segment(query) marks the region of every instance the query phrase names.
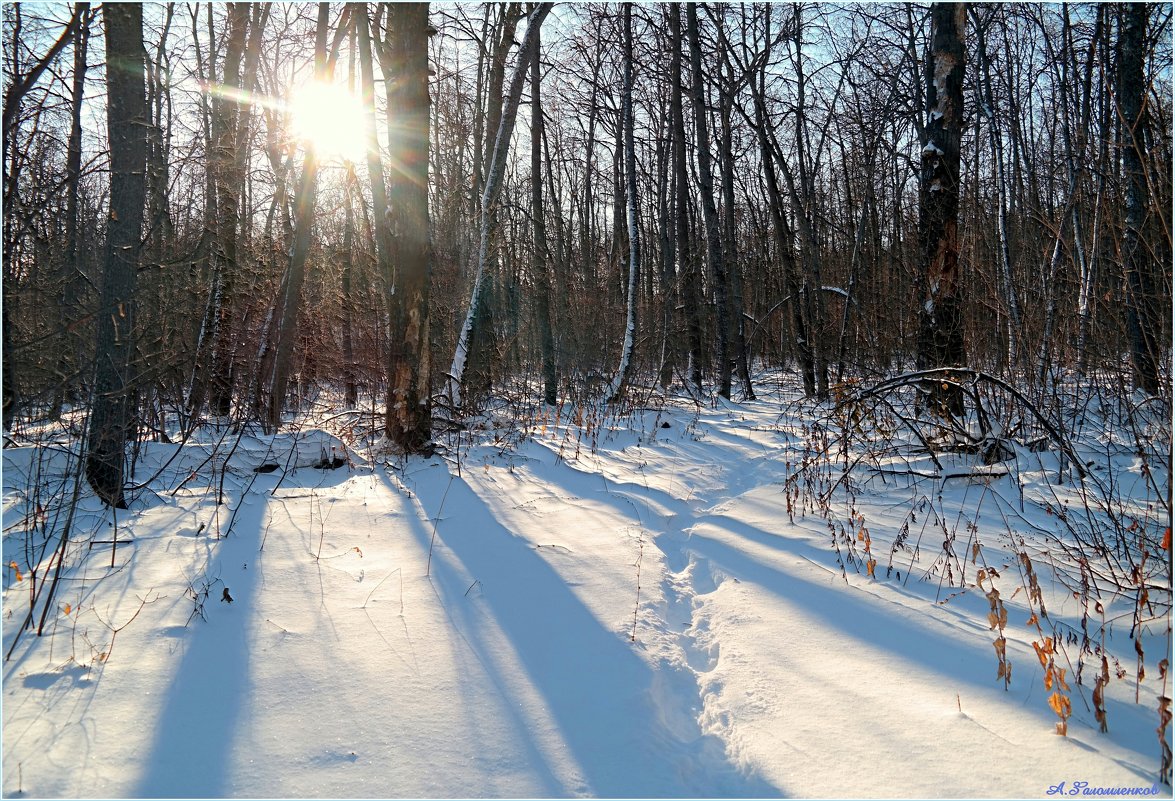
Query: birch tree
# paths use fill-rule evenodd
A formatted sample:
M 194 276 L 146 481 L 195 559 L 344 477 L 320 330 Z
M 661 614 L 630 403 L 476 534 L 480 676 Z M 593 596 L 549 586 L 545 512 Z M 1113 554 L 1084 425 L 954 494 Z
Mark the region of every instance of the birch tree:
M 936 3 L 930 7 L 931 37 L 929 54 L 925 65 L 927 123 L 923 133 L 920 169 L 919 200 L 919 272 L 925 287 L 920 314 L 917 360 L 918 369 L 965 365 L 958 232 L 960 153 L 963 120 L 964 38 L 966 4 Z M 963 397 L 960 387 L 931 381 L 924 385 L 931 408 L 954 415 L 962 415 Z
M 611 404 L 621 399 L 628 384 L 636 338 L 638 293 L 639 285 L 641 252 L 640 243 L 640 226 L 638 216 L 637 177 L 634 136 L 633 81 L 632 4 L 627 2 L 623 4 L 624 46 L 623 65 L 624 75 L 622 120 L 626 171 L 626 211 L 629 247 L 629 261 L 625 330 L 619 366 L 606 392 L 606 400 Z
M 542 23 L 552 8 L 553 3 L 539 3 L 529 15 L 526 34 L 504 103 L 479 209 L 479 244 L 475 255 L 477 262 L 472 292 L 467 314 L 459 334 L 452 363 L 446 379 L 445 395 L 451 412 L 455 412 L 462 406 L 462 391 L 470 345 L 470 337 L 484 290 L 492 215 L 500 190 L 509 148 L 524 85 L 531 59 L 537 57 L 540 30 Z

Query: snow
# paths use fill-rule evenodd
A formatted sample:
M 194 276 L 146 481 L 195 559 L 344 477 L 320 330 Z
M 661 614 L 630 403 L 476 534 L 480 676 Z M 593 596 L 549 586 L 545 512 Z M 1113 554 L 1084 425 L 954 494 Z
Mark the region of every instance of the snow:
M 623 416 L 593 408 L 489 419 L 472 442 L 428 460 L 368 461 L 326 432 L 247 438 L 217 475 L 198 467 L 213 449 L 211 441 L 144 445 L 135 480 L 150 483 L 116 519 L 121 544 L 111 559 L 110 515 L 85 491 L 77 508 L 66 576 L 44 637 L 25 631 L 3 671 L 3 794 L 45 797 L 762 797 L 1036 797 L 1060 782 L 1150 788 L 1157 779 L 1156 697 L 1165 620 L 1150 625 L 1138 705 L 1132 676 L 1107 688 L 1110 733 L 1101 735 L 1088 704 L 1093 680 L 1073 687 L 1069 737 L 1056 736 L 1022 594 L 1013 595 L 1015 567 L 1004 568 L 1008 659 L 1016 668 L 1009 692 L 998 679 L 983 592 L 941 584 L 931 531 L 919 554 L 893 544 L 917 491 L 937 509 L 976 520 L 991 567 L 1000 559 L 993 487 L 1033 486 L 1056 469 L 1048 454 L 1017 453 L 1016 474 L 963 477 L 962 456 L 929 485 L 873 480 L 853 503 L 870 528 L 876 578 L 830 546 L 830 523 L 788 493 L 818 408 L 795 404 L 790 379 L 759 376 L 760 401 L 702 406 L 680 399 Z M 4 648 L 8 652 L 27 609 L 30 579 L 24 519 L 50 496 L 69 498 L 67 444 L 4 450 L 4 560 L 19 566 L 4 573 Z M 1147 495 L 1135 455 L 1115 456 L 1123 504 Z M 1036 559 L 1054 620 L 1073 621 L 1075 606 Z M 1108 635 L 1107 648 L 1133 669 L 1127 622 Z M 333 470 L 307 464 L 333 446 L 349 463 Z M 1130 611 L 1131 600 L 1106 598 L 1107 615 Z M 280 470 L 255 474 L 255 461 L 276 455 Z M 1024 519 L 1041 527 L 1055 518 L 1029 510 Z M 56 539 L 38 560 L 43 573 Z

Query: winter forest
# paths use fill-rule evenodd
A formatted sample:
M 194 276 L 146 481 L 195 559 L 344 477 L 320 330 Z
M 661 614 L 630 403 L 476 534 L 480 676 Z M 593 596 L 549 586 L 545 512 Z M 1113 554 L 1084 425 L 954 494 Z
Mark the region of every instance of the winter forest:
M 7 797 L 1001 797 L 1172 795 L 1172 6 L 1158 3 L 14 3 L 3 4 L 3 794 Z

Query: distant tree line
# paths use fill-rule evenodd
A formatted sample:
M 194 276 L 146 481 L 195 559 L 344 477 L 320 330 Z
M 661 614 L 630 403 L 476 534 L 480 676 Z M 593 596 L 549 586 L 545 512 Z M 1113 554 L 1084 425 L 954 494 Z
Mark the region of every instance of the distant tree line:
M 379 406 L 388 445 L 404 453 L 430 452 L 435 427 L 458 425 L 495 393 L 530 393 L 549 404 L 681 389 L 698 396 L 753 397 L 756 365 L 794 369 L 807 396 L 823 399 L 840 381 L 881 377 L 907 367 L 971 366 L 1044 396 L 1070 374 L 1107 374 L 1149 395 L 1171 400 L 1171 6 L 1164 4 L 587 4 L 241 3 L 4 5 L 3 427 L 16 442 L 25 423 L 88 408 L 88 479 L 106 501 L 121 504 L 127 442 L 225 420 L 274 428 L 312 391 L 333 390 L 347 406 Z M 313 77 L 358 94 L 366 105 L 367 157 L 353 161 L 320 153 L 291 130 L 291 93 Z M 958 412 L 962 397 L 929 385 L 928 398 L 944 415 Z

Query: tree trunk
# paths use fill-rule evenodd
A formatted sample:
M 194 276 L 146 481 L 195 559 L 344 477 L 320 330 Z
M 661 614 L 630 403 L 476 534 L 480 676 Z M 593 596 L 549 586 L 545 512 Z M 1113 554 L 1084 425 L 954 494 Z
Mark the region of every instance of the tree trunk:
M 706 232 L 707 258 L 712 279 L 715 308 L 716 347 L 719 370 L 719 396 L 729 398 L 731 393 L 732 363 L 730 356 L 730 319 L 728 299 L 728 279 L 715 200 L 705 93 L 701 64 L 701 51 L 696 4 L 688 4 L 686 8 L 691 70 L 691 96 L 693 108 L 700 192 Z
M 309 255 L 318 188 L 318 161 L 314 142 L 309 140 L 304 143 L 303 168 L 300 183 L 295 196 L 295 218 L 293 242 L 290 252 L 287 274 L 278 319 L 275 355 L 267 416 L 268 425 L 275 431 L 280 427 L 282 412 L 284 408 L 307 260 Z M 324 81 L 327 76 L 327 36 L 330 10 L 329 3 L 319 2 L 315 43 L 315 79 Z
M 539 29 L 552 7 L 552 3 L 539 3 L 531 13 L 524 42 L 504 105 L 500 124 L 497 131 L 490 166 L 481 200 L 479 245 L 476 256 L 478 261 L 468 312 L 459 335 L 452 364 L 446 379 L 446 394 L 451 412 L 455 413 L 461 407 L 463 384 L 470 346 L 471 331 L 481 303 L 485 281 L 491 223 L 505 168 L 507 155 L 523 87 L 531 59 L 537 57 Z
M 96 332 L 97 362 L 93 407 L 90 419 L 86 477 L 96 494 L 110 507 L 126 508 L 123 492 L 126 445 L 131 436 L 135 403 L 133 368 L 135 312 L 135 290 L 145 202 L 145 177 L 147 138 L 147 111 L 144 87 L 143 10 L 139 4 L 107 4 L 103 10 L 106 33 L 107 113 L 111 171 L 111 202 L 108 221 L 104 271 Z
M 60 313 L 66 336 L 66 343 L 61 355 L 62 384 L 55 407 L 58 411 L 66 399 L 75 400 L 79 372 L 82 366 L 84 347 L 79 327 L 83 314 L 82 304 L 85 282 L 83 251 L 80 245 L 79 190 L 82 152 L 82 112 L 87 64 L 91 14 L 88 3 L 78 3 L 76 9 L 80 21 L 75 32 L 71 104 L 71 122 L 67 148 L 66 180 L 65 258 L 63 266 Z
M 729 56 L 724 59 L 726 69 L 725 82 L 720 84 L 720 149 L 721 189 L 723 201 L 723 237 L 728 266 L 730 334 L 733 339 L 733 358 L 745 398 L 754 401 L 755 395 L 750 377 L 749 360 L 743 313 L 743 304 L 740 263 L 737 247 L 735 184 L 735 161 L 733 149 L 734 126 L 733 122 L 736 82 Z M 720 47 L 725 51 L 727 38 L 723 35 L 720 40 Z
M 962 319 L 961 280 L 958 256 L 958 231 L 960 152 L 963 118 L 964 37 L 966 14 L 966 4 L 935 3 L 931 7 L 931 42 L 929 58 L 925 66 L 928 120 L 924 133 L 920 172 L 919 269 L 925 288 L 921 309 L 916 366 L 920 369 L 965 365 Z M 925 386 L 929 406 L 937 412 L 959 416 L 963 411 L 962 388 L 930 380 Z
M 358 404 L 358 393 L 353 338 L 355 298 L 353 292 L 353 277 L 355 270 L 355 256 L 354 251 L 355 229 L 353 201 L 357 193 L 356 178 L 353 166 L 348 164 L 344 188 L 344 207 L 345 217 L 341 287 L 343 295 L 344 311 L 342 338 L 344 366 L 345 402 L 347 408 L 356 409 Z
M 230 329 L 234 318 L 239 202 L 244 176 L 234 169 L 236 164 L 235 151 L 241 112 L 238 100 L 227 97 L 225 93 L 212 94 L 207 142 L 209 150 L 207 170 L 210 196 L 208 200 L 208 229 L 213 241 L 210 248 L 211 284 L 209 299 L 198 347 L 198 362 L 189 399 L 189 413 L 195 416 L 200 412 L 206 396 L 211 414 L 223 418 L 230 413 L 233 391 L 233 343 Z M 248 3 L 231 3 L 228 9 L 228 28 L 221 84 L 230 91 L 241 88 L 241 69 L 246 43 L 249 15 Z M 212 82 L 214 54 L 210 18 L 208 78 Z
M 667 390 L 671 384 L 676 363 L 676 344 L 674 340 L 674 313 L 677 295 L 674 268 L 673 220 L 671 213 L 671 201 L 673 189 L 670 165 L 672 154 L 669 142 L 671 130 L 668 107 L 662 103 L 656 148 L 657 178 L 657 213 L 660 291 L 661 295 L 661 323 L 662 347 L 659 383 L 662 388 Z
M 384 77 L 394 85 L 394 102 L 389 103 L 388 115 L 396 115 L 388 124 L 396 139 L 391 151 L 399 163 L 391 179 L 393 254 L 397 269 L 394 321 L 400 322 L 392 331 L 389 370 L 390 389 L 386 413 L 385 436 L 405 453 L 431 453 L 430 358 L 430 327 L 429 304 L 432 252 L 428 197 L 430 109 L 428 86 L 428 3 L 399 3 L 388 6 L 390 30 L 388 45 L 391 74 Z
M 1009 194 L 1002 134 L 996 119 L 995 102 L 986 47 L 985 26 L 977 20 L 976 28 L 980 78 L 983 95 L 981 109 L 988 123 L 989 142 L 991 157 L 996 169 L 996 177 L 1000 273 L 1000 284 L 1006 307 L 1008 320 L 1006 334 L 1008 339 L 1006 356 L 1009 369 L 1014 373 L 1019 366 L 1020 350 L 1019 341 L 1023 333 L 1016 283 L 1013 276 L 1008 213 Z
M 700 393 L 702 389 L 702 355 L 701 282 L 692 258 L 688 206 L 688 182 L 682 84 L 683 50 L 679 9 L 677 5 L 669 5 L 669 17 L 672 45 L 670 110 L 673 148 L 675 238 L 678 276 L 682 287 L 686 319 L 689 361 L 689 381 L 694 391 Z
M 783 162 L 772 128 L 766 105 L 766 63 L 769 57 L 765 56 L 751 85 L 756 117 L 755 130 L 760 152 L 772 231 L 782 268 L 784 284 L 790 299 L 797 357 L 806 397 L 815 397 L 818 390 L 816 362 L 803 305 L 799 270 L 794 249 L 794 232 L 787 218 L 775 165 L 777 160 Z M 769 54 L 773 40 L 769 24 L 764 33 L 764 46 Z
M 401 328 L 397 315 L 397 301 L 394 297 L 395 281 L 392 239 L 387 188 L 376 130 L 374 96 L 374 73 L 372 55 L 372 40 L 366 3 L 351 3 L 358 35 L 361 93 L 365 111 L 367 130 L 367 164 L 372 196 L 372 225 L 375 243 L 377 270 L 383 284 L 383 295 L 389 319 L 389 343 L 393 352 L 396 346 L 392 339 Z M 387 413 L 385 409 L 385 437 L 388 429 Z M 389 359 L 396 358 L 389 354 Z
M 499 308 L 497 303 L 505 282 L 498 269 L 497 249 L 491 245 L 487 247 L 485 274 L 487 281 L 483 288 L 483 302 L 479 303 L 470 336 L 466 387 L 476 394 L 488 393 L 492 387 L 493 377 L 499 366 L 497 324 Z M 517 25 L 522 16 L 521 3 L 498 3 L 499 16 L 495 31 L 493 50 L 488 66 L 485 106 L 485 137 L 480 158 L 481 172 L 476 179 L 475 212 L 488 178 L 487 172 L 491 169 L 496 133 L 501 126 L 504 98 L 503 93 L 506 65 L 510 50 L 514 47 Z M 497 207 L 491 210 L 490 232 L 498 229 Z
M 626 324 L 620 364 L 606 394 L 606 402 L 613 403 L 622 399 L 628 384 L 635 344 L 641 255 L 634 134 L 633 81 L 632 3 L 626 1 L 623 5 L 624 35 L 624 79 L 622 121 L 626 172 L 626 206 L 629 247 L 629 269 L 627 292 Z
M 544 403 L 554 406 L 557 401 L 557 379 L 551 313 L 551 260 L 548 247 L 543 200 L 543 168 L 542 149 L 544 133 L 544 122 L 541 104 L 541 62 L 536 50 L 536 57 L 532 59 L 530 67 L 531 107 L 531 210 L 533 230 L 533 245 L 532 270 L 536 284 L 536 311 L 541 357 Z
M 1154 306 L 1156 295 L 1153 276 L 1154 266 L 1151 262 L 1143 230 L 1147 214 L 1148 192 L 1144 153 L 1143 131 L 1146 123 L 1144 68 L 1146 25 L 1150 10 L 1149 3 L 1127 3 L 1122 5 L 1122 18 L 1118 44 L 1118 111 L 1123 125 L 1119 148 L 1125 186 L 1122 256 L 1127 288 L 1127 328 L 1135 385 L 1151 396 L 1160 394 L 1159 364 L 1160 358 Z

